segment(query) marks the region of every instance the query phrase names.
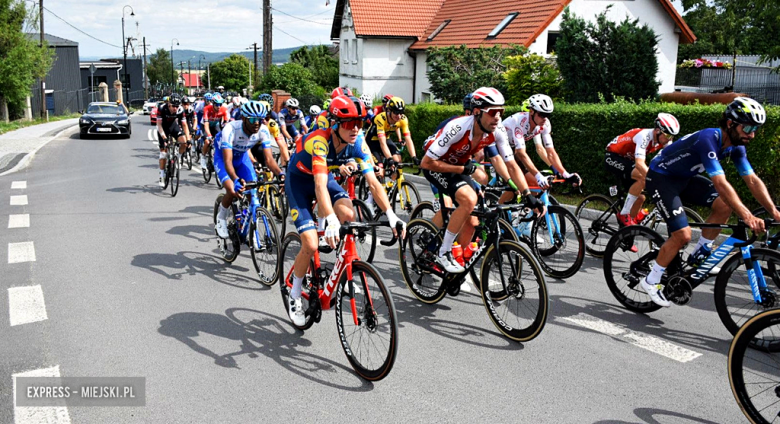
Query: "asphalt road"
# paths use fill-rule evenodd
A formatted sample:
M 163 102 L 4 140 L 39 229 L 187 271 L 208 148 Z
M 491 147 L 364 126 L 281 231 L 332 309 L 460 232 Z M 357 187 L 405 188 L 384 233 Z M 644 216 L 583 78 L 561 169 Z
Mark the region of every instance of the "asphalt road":
M 625 310 L 613 299 L 604 282 L 600 261 L 587 257 L 580 273 L 566 281 L 549 279 L 550 315 L 542 335 L 526 344 L 513 343 L 496 332 L 474 290 L 429 307 L 415 300 L 402 281 L 395 250 L 381 247 L 374 262 L 391 288 L 400 321 L 400 347 L 395 367 L 387 378 L 377 383 L 364 382 L 352 371 L 339 344 L 333 312 L 326 312 L 321 323 L 304 333 L 291 328 L 277 286 L 266 288 L 253 281 L 253 268 L 247 251 L 229 266 L 219 256 L 211 222 L 212 203 L 219 192 L 213 181 L 206 186 L 197 171 L 183 172 L 180 190 L 175 198 L 157 188 L 157 145 L 148 139 L 148 117 L 138 117 L 130 140 L 81 140 L 68 132 L 41 149 L 27 169 L 0 178 L 0 221 L 24 222 L 9 216 L 29 214 L 29 226 L 0 231 L 0 246 L 8 246 L 10 262 L 0 255 L 0 309 L 0 422 L 35 422 L 35 414 L 14 407 L 12 375 L 40 369 L 69 377 L 146 377 L 145 407 L 73 407 L 49 412 L 56 422 L 333 422 L 337 420 L 363 422 L 655 423 L 732 423 L 745 421 L 729 389 L 725 359 L 731 337 L 715 314 L 711 283 L 697 289 L 689 306 L 674 307 L 643 316 Z M 38 286 L 43 301 L 24 302 L 22 308 L 44 308 L 44 315 L 14 311 L 18 289 Z M 11 205 L 10 196 L 27 196 L 27 204 Z M 11 188 L 14 182 L 26 181 L 26 188 Z

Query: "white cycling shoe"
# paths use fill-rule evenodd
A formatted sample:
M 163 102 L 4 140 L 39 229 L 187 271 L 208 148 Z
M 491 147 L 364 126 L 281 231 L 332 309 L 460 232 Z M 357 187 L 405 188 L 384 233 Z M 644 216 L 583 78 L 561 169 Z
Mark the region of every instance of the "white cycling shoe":
M 158 185 L 160 188 L 164 188 L 165 186 L 164 180 L 163 177 L 160 177 L 158 184 Z
M 218 218 L 217 220 L 216 229 L 217 233 L 220 238 L 227 239 L 229 236 L 229 234 L 226 220 Z
M 451 251 L 440 256 L 437 256 L 436 261 L 439 265 L 443 267 L 447 272 L 452 273 L 463 273 L 466 269 L 455 260 Z
M 299 326 L 299 327 L 305 325 L 306 321 L 301 298 L 294 299 L 290 296 L 288 303 L 288 310 L 289 316 L 294 325 Z
M 658 305 L 664 307 L 671 307 L 671 302 L 666 299 L 662 291 L 663 287 L 661 284 L 653 285 L 647 282 L 646 276 L 640 282 L 641 287 L 650 297 L 653 302 Z

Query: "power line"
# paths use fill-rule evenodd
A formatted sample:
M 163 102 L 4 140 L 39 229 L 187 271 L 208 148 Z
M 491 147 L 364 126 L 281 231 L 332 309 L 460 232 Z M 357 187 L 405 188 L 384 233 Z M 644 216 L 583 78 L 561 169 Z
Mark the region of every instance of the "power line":
M 85 32 L 71 24 L 47 8 L 45 6 L 43 9 L 69 26 L 83 34 L 95 40 L 107 45 L 120 49 L 123 47 L 115 45 L 114 45 L 97 38 Z
M 313 23 L 321 25 L 331 25 L 329 24 L 315 21 L 302 18 L 298 17 L 295 16 L 282 11 L 271 7 L 271 9 L 282 14 L 301 21 Z
M 318 13 L 306 16 L 303 18 L 311 18 L 315 16 L 321 15 L 325 13 L 331 13 L 334 11 L 330 9 L 327 9 L 323 11 Z M 279 23 L 288 23 L 293 21 L 283 21 L 281 22 L 276 22 Z
M 311 45 L 311 43 L 309 43 L 288 33 L 281 29 L 277 26 L 275 26 L 274 29 L 279 31 L 303 43 L 305 44 L 303 45 Z

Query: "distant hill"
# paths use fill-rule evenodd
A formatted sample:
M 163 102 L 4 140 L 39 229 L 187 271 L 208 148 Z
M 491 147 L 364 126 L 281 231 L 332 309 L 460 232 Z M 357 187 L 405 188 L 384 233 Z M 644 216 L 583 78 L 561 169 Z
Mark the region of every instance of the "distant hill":
M 204 55 L 205 59 L 201 59 L 201 64 L 217 62 L 235 53 L 234 52 L 221 52 L 217 53 L 192 50 L 185 50 L 173 49 L 173 61 L 177 64 L 182 61 L 191 60 L 192 67 L 197 67 L 200 55 Z M 273 52 L 273 63 L 285 63 L 289 61 L 289 55 L 293 52 L 301 47 L 292 47 L 294 48 L 276 49 Z M 251 62 L 254 58 L 254 52 L 251 50 L 236 52 L 237 54 L 245 55 Z M 99 60 L 104 57 L 90 56 L 88 57 L 80 57 L 81 61 Z M 261 66 L 262 60 L 262 52 L 258 50 L 258 66 Z M 149 55 L 154 52 L 146 52 Z

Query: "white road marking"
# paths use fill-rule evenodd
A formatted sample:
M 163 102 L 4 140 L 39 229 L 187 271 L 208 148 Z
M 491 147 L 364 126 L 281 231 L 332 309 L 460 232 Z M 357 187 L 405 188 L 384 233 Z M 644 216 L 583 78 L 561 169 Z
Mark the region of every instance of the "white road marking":
M 30 218 L 29 214 L 13 214 L 9 216 L 9 220 L 8 227 L 9 229 L 14 228 L 26 228 L 30 227 Z
M 153 141 L 157 141 L 156 138 L 155 136 L 154 138 L 154 132 L 157 130 L 155 129 L 149 129 L 147 135 L 147 139 Z
M 68 424 L 71 422 L 67 407 L 16 407 L 16 377 L 60 377 L 59 365 L 53 367 L 34 370 L 18 373 L 12 375 L 14 400 L 14 420 L 16 424 L 32 424 L 45 423 Z
M 23 242 L 19 243 L 8 243 L 8 264 L 27 262 L 32 262 L 36 261 L 35 251 L 33 242 Z
M 620 340 L 625 341 L 633 345 L 679 362 L 684 363 L 691 361 L 703 355 L 702 354 L 676 345 L 654 336 L 646 335 L 628 330 L 617 324 L 611 323 L 591 316 L 584 313 L 581 313 L 575 316 L 559 318 L 582 327 L 604 334 L 608 335 Z
M 34 286 L 13 287 L 8 289 L 9 305 L 10 326 L 14 326 L 47 320 L 47 316 L 42 289 L 39 284 Z
M 25 181 L 13 181 L 11 187 L 11 189 L 26 189 L 27 187 L 27 182 Z
M 15 196 L 10 196 L 10 205 L 13 206 L 19 206 L 28 205 L 28 199 L 27 195 L 13 195 Z

